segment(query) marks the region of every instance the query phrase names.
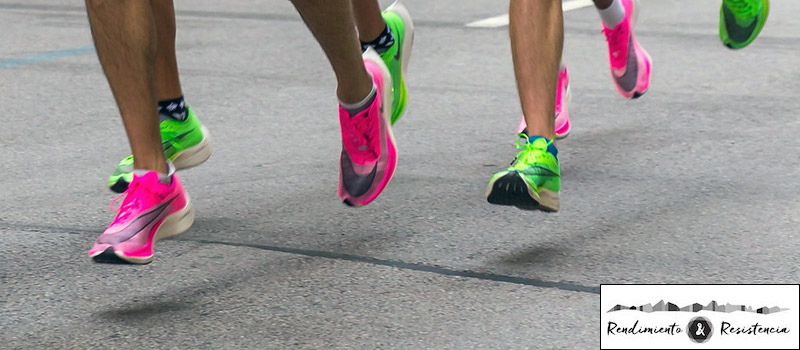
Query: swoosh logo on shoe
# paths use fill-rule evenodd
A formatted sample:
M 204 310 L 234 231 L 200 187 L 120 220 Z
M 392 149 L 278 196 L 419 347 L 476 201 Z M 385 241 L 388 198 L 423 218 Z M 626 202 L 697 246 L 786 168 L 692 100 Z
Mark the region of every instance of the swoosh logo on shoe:
M 622 89 L 629 92 L 633 90 L 636 86 L 638 78 L 638 62 L 632 35 L 629 38 L 629 43 L 628 54 L 625 73 L 620 76 L 614 76 L 617 83 Z
M 366 175 L 358 175 L 355 170 L 351 159 L 347 151 L 343 149 L 341 156 L 340 165 L 342 173 L 342 179 L 343 185 L 348 194 L 353 197 L 360 197 L 368 192 L 375 180 L 378 166 L 377 162 L 374 164 L 372 170 Z
M 736 23 L 735 16 L 729 8 L 723 4 L 723 11 L 725 22 L 726 29 L 730 38 L 738 42 L 742 42 L 747 41 L 752 34 L 755 30 L 757 26 L 760 21 L 760 14 L 756 16 L 753 22 L 747 27 L 743 27 Z
M 170 141 L 164 141 L 163 140 L 162 145 L 164 148 L 165 152 L 169 150 L 174 147 L 173 143 Z M 194 131 L 194 129 L 178 135 L 173 139 L 180 141 L 188 135 Z
M 540 166 L 533 166 L 518 172 L 525 175 L 535 176 L 550 177 L 557 177 L 560 175 L 550 170 Z
M 139 233 L 144 229 L 148 227 L 159 218 L 164 211 L 179 195 L 175 195 L 169 200 L 144 214 L 137 217 L 124 228 L 116 233 L 105 235 L 107 234 L 102 235 L 98 238 L 97 242 L 101 244 L 118 244 L 127 241 Z

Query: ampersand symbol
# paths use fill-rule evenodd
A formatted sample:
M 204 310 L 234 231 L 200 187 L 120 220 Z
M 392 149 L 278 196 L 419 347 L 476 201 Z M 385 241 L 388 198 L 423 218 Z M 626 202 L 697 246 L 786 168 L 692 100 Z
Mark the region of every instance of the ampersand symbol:
M 701 336 L 699 335 L 705 336 L 705 333 L 703 328 L 703 324 L 701 323 L 697 323 L 697 330 L 695 334 L 696 335 Z

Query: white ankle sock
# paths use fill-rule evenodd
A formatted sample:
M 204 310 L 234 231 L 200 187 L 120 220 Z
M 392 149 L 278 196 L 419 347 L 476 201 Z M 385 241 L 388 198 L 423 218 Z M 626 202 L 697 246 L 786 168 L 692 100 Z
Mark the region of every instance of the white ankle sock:
M 172 184 L 172 177 L 176 171 L 176 169 L 174 165 L 171 161 L 167 161 L 168 172 L 169 173 L 165 174 L 158 172 L 159 177 L 159 181 L 164 184 Z M 134 169 L 133 173 L 139 176 L 143 176 L 151 170 L 143 169 Z
M 368 94 L 362 101 L 348 104 L 340 101 L 340 105 L 352 116 L 355 116 L 359 113 L 367 109 L 373 102 L 377 95 L 377 89 L 374 84 L 372 88 Z
M 625 18 L 625 9 L 622 3 L 622 0 L 613 0 L 612 4 L 608 8 L 604 9 L 598 9 L 601 18 L 606 27 L 610 29 L 614 28 L 621 23 L 622 23 Z

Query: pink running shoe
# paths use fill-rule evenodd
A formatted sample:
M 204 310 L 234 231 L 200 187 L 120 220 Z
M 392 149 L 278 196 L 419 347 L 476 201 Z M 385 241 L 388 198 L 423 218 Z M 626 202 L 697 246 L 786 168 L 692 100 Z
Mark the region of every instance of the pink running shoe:
M 571 129 L 568 110 L 568 104 L 571 99 L 571 90 L 569 84 L 569 79 L 567 69 L 565 64 L 561 64 L 559 72 L 559 76 L 557 90 L 555 111 L 555 135 L 556 139 L 562 139 L 567 137 Z M 517 133 L 526 133 L 526 122 L 523 114 L 521 122 L 517 130 Z
M 136 264 L 146 264 L 153 260 L 153 245 L 156 241 L 177 235 L 187 230 L 194 222 L 194 211 L 177 175 L 172 175 L 172 184 L 165 184 L 159 181 L 159 173 L 152 171 L 142 175 L 134 174 L 133 179 L 126 191 L 112 202 L 112 206 L 120 197 L 125 197 L 114 220 L 105 231 L 97 239 L 89 253 L 95 262 L 116 263 L 124 262 Z
M 338 194 L 345 204 L 353 206 L 363 206 L 374 200 L 388 184 L 392 177 L 397 160 L 394 137 L 391 128 L 390 114 L 392 103 L 391 76 L 384 62 L 374 49 L 369 48 L 363 55 L 365 67 L 372 77 L 378 92 L 373 102 L 366 110 L 351 117 L 349 113 L 340 106 L 339 110 L 343 147 L 340 160 L 340 178 Z
M 649 89 L 652 61 L 649 55 L 637 42 L 634 35 L 634 23 L 637 15 L 638 7 L 634 0 L 621 0 L 625 9 L 625 19 L 613 29 L 609 29 L 603 23 L 603 32 L 606 36 L 608 44 L 611 73 L 615 84 L 620 94 L 626 98 L 639 98 Z

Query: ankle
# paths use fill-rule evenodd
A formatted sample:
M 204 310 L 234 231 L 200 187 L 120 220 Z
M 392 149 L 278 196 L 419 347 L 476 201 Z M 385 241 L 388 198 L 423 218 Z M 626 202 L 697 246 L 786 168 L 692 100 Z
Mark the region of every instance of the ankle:
M 528 138 L 537 137 L 545 138 L 549 141 L 554 140 L 555 136 L 554 127 L 544 126 L 547 128 L 538 128 L 529 124 L 526 130 L 526 135 Z
M 344 104 L 353 104 L 358 103 L 363 100 L 369 95 L 374 87 L 374 84 L 369 74 L 364 70 L 365 79 L 355 79 L 339 80 L 337 88 L 337 96 L 340 102 Z
M 172 178 L 176 170 L 174 166 L 170 161 L 165 164 L 167 170 L 161 171 L 162 170 L 142 169 L 134 168 L 133 173 L 138 176 L 143 176 L 152 171 L 154 171 L 158 174 L 159 182 L 168 185 L 172 184 Z
M 394 36 L 387 24 L 385 27 L 381 33 L 375 38 L 367 42 L 361 41 L 362 52 L 365 52 L 369 47 L 373 47 L 380 55 L 390 49 L 394 44 L 395 40 Z
M 613 1 L 608 1 L 605 7 L 597 6 L 598 11 L 602 21 L 607 28 L 612 29 L 616 27 L 625 20 L 625 9 L 622 3 L 622 0 L 611 0 Z
M 356 116 L 357 114 L 362 112 L 370 107 L 374 101 L 377 95 L 377 88 L 373 85 L 369 93 L 361 100 L 357 102 L 353 103 L 347 103 L 340 100 L 340 106 L 348 112 L 352 116 Z
M 151 171 L 155 171 L 161 174 L 169 174 L 171 168 L 169 163 L 162 159 L 158 159 L 154 158 L 149 160 L 146 158 L 139 160 L 144 157 L 139 157 L 135 156 L 134 159 L 133 169 L 147 172 Z

